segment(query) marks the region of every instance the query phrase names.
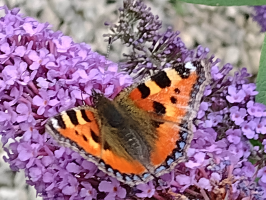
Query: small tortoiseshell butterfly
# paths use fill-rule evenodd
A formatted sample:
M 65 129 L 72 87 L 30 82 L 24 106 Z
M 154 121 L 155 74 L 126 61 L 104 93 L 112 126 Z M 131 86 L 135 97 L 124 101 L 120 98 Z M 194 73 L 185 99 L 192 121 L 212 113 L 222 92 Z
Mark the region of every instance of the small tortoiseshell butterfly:
M 172 68 L 167 68 L 148 78 L 141 83 L 133 85 L 125 89 L 112 101 L 100 94 L 93 92 L 92 97 L 93 97 L 94 107 L 86 106 L 77 107 L 63 112 L 49 119 L 46 125 L 47 131 L 62 145 L 70 148 L 81 154 L 84 158 L 97 164 L 100 169 L 110 175 L 127 184 L 132 185 L 143 183 L 170 171 L 180 162 L 185 161 L 187 149 L 193 136 L 192 129 L 193 120 L 197 114 L 202 96 L 205 88 L 210 82 L 210 68 L 202 61 L 193 61 L 195 62 L 181 63 Z

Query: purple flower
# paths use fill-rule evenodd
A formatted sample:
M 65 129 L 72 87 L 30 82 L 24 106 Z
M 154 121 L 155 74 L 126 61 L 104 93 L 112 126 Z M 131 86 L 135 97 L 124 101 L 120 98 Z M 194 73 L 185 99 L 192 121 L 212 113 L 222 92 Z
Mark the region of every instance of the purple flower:
M 199 187 L 208 190 L 206 191 L 211 191 L 212 187 L 210 183 L 210 180 L 209 180 L 205 178 L 200 178 L 197 184 L 198 186 Z
M 240 125 L 243 121 L 244 123 L 244 118 L 246 115 L 246 109 L 244 108 L 240 108 L 236 106 L 234 106 L 230 108 L 230 117 L 232 121 L 235 121 L 233 122 L 237 125 Z
M 249 114 L 256 117 L 260 117 L 265 116 L 265 110 L 266 106 L 262 104 L 258 103 L 256 103 L 253 101 L 249 101 L 247 104 L 247 108 L 248 108 L 247 110 Z
M 35 51 L 30 50 L 28 54 L 28 58 L 33 61 L 31 65 L 28 67 L 32 70 L 38 69 L 40 66 L 41 65 L 45 65 L 49 62 L 51 62 L 55 61 L 55 58 L 53 54 L 49 54 L 49 51 L 45 48 L 41 48 L 43 49 L 40 49 L 38 53 Z
M 43 182 L 46 183 L 53 183 L 54 182 L 54 178 L 58 175 L 56 174 L 58 173 L 54 174 L 50 172 L 46 172 L 44 173 L 42 179 L 43 177 Z
M 266 118 L 259 118 L 255 121 L 257 121 L 256 131 L 257 133 L 266 134 Z
M 262 143 L 263 146 L 264 144 L 264 151 L 266 154 L 266 139 L 264 139 Z
M 83 200 L 89 200 L 96 199 L 96 196 L 97 192 L 92 186 L 90 183 L 82 182 L 81 184 L 85 187 L 81 189 L 80 194 L 81 197 L 85 199 Z
M 22 103 L 18 104 L 18 105 L 16 109 L 17 114 L 18 112 L 17 121 L 18 123 L 23 122 L 25 121 L 30 123 L 34 121 L 35 121 L 35 120 L 32 115 L 31 111 L 31 107 L 30 107 L 31 105 L 23 103 Z
M 207 118 L 209 119 L 205 120 L 205 127 L 213 127 L 217 126 L 218 123 L 222 122 L 223 117 L 220 115 L 214 113 L 210 113 Z
M 138 189 L 142 191 L 141 193 L 136 193 L 136 196 L 143 198 L 147 197 L 150 198 L 154 195 L 155 191 L 155 188 L 152 182 L 150 181 L 149 183 L 145 184 L 140 184 L 137 186 L 137 190 Z
M 111 182 L 106 181 L 102 181 L 99 185 L 99 191 L 106 192 L 108 193 L 106 197 L 105 196 L 105 200 L 113 200 L 117 199 L 114 197 L 125 198 L 126 196 L 126 190 L 120 186 L 120 184 L 116 179 L 112 178 L 110 178 Z
M 181 186 L 180 191 L 182 192 L 186 190 L 184 189 L 186 189 L 193 184 L 193 181 L 194 177 L 190 175 L 190 176 L 185 175 L 183 174 L 179 174 L 181 175 L 177 175 L 176 178 L 176 182 Z M 192 172 L 194 171 L 192 170 L 191 170 Z
M 228 94 L 230 94 L 226 96 L 226 99 L 231 103 L 239 103 L 244 100 L 244 99 L 246 95 L 244 91 L 245 90 L 240 89 L 242 90 L 237 91 L 236 87 L 231 85 L 231 86 L 228 87 Z
M 254 175 L 255 171 L 255 166 L 253 165 L 249 162 L 244 162 L 242 167 L 243 175 L 245 175 L 247 177 L 252 177 Z
M 248 121 L 250 122 L 244 122 L 241 124 L 243 133 L 248 139 L 250 139 L 254 138 L 255 134 L 255 132 L 256 122 L 252 121 Z
M 27 67 L 27 63 L 22 61 L 21 58 L 14 58 L 14 65 L 8 65 L 4 68 L 2 74 L 3 72 L 3 79 L 7 85 L 12 85 L 16 82 L 20 84 L 25 85 L 28 83 L 29 79 L 25 81 L 25 77 L 29 74 L 27 73 L 25 73 Z
M 237 144 L 240 142 L 241 138 L 241 136 L 242 134 L 240 129 L 236 129 L 232 130 L 234 129 L 230 129 L 226 131 L 227 138 L 230 143 Z
M 261 5 L 263 6 L 254 6 L 255 13 L 256 14 L 252 15 L 254 21 L 255 21 L 259 24 L 261 28 L 261 32 L 265 32 L 266 30 L 266 5 Z
M 266 184 L 266 167 L 261 168 L 258 172 L 258 175 L 257 176 L 261 179 L 259 181 L 265 184 Z
M 210 180 L 216 183 L 220 183 L 219 182 L 222 178 L 219 173 L 215 172 L 211 174 L 211 176 Z
M 211 73 L 212 77 L 214 80 L 218 80 L 222 78 L 223 76 L 222 72 L 221 74 L 220 72 L 220 68 L 219 70 L 218 66 L 214 66 L 213 68 L 212 66 Z
M 36 122 L 35 120 L 31 123 L 21 123 L 20 126 L 21 130 L 26 132 L 24 133 L 23 138 L 24 141 L 29 141 L 34 135 L 35 137 L 37 133 L 38 135 L 38 130 L 35 129 Z
M 199 109 L 197 117 L 198 119 L 202 118 L 205 114 L 205 110 L 206 112 L 209 106 L 208 105 L 208 103 L 204 102 L 203 102 L 202 102 Z
M 42 176 L 42 172 L 41 168 L 35 167 L 31 167 L 29 170 L 29 179 L 30 177 L 32 181 L 37 182 Z
M 66 167 L 67 171 L 71 172 L 69 173 L 74 173 L 79 174 L 81 172 L 82 168 L 78 165 L 74 163 L 68 163 Z
M 242 89 L 245 91 L 246 95 L 253 96 L 257 95 L 258 93 L 259 92 L 254 90 L 256 89 L 256 84 L 252 83 L 248 83 L 250 84 L 244 84 L 242 85 Z
M 79 184 L 76 178 L 70 175 L 68 175 L 64 174 L 64 177 L 62 182 L 60 183 L 59 188 L 62 189 L 62 193 L 65 195 L 70 196 L 70 199 L 73 199 L 78 196 L 78 188 Z

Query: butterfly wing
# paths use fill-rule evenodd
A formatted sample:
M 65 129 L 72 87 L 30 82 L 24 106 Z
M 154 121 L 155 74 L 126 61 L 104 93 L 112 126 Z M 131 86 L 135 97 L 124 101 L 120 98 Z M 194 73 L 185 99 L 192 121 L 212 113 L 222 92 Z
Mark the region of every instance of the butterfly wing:
M 57 141 L 57 142 L 63 146 L 68 147 L 79 153 L 84 158 L 97 164 L 100 169 L 110 175 L 115 177 L 119 180 L 124 182 L 128 182 L 128 184 L 133 184 L 132 179 L 125 174 L 143 174 L 146 170 L 139 162 L 130 160 L 130 161 L 114 153 L 111 149 L 112 147 L 107 144 L 103 144 L 102 137 L 104 137 L 101 132 L 101 123 L 97 114 L 97 110 L 91 107 L 87 106 L 81 106 L 63 112 L 49 119 L 46 124 L 46 129 Z M 140 180 L 139 177 L 136 181 Z
M 151 152 L 151 158 L 150 158 L 152 165 L 157 167 L 155 171 L 155 175 L 160 175 L 170 170 L 178 163 L 185 159 L 185 152 L 188 147 L 193 136 L 192 131 L 192 126 L 193 120 L 196 116 L 205 87 L 210 81 L 210 71 L 208 66 L 200 62 L 187 63 L 182 63 L 173 68 L 166 69 L 161 71 L 137 86 L 133 86 L 128 90 L 118 96 L 115 100 L 121 103 L 129 100 L 133 102 L 133 104 L 141 110 L 145 111 L 154 122 L 156 129 L 155 133 L 157 138 Z
M 49 119 L 46 124 L 46 130 L 57 140 L 59 144 L 73 148 L 78 152 L 81 146 L 86 152 L 90 152 L 92 155 L 99 156 L 101 152 L 101 147 L 99 143 L 100 133 L 98 124 L 95 118 L 95 111 L 92 107 L 83 106 L 64 111 L 57 115 Z

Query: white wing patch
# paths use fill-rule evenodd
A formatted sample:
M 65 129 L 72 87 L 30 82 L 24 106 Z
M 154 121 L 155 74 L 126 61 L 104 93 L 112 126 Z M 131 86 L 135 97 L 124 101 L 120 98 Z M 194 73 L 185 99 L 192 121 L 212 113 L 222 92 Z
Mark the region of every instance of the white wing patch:
M 185 68 L 190 69 L 192 70 L 190 71 L 195 71 L 196 69 L 196 68 L 191 62 L 187 62 L 185 65 Z
M 54 118 L 50 118 L 50 120 L 52 124 L 52 126 L 56 129 L 62 128 L 58 125 L 58 120 L 57 120 Z

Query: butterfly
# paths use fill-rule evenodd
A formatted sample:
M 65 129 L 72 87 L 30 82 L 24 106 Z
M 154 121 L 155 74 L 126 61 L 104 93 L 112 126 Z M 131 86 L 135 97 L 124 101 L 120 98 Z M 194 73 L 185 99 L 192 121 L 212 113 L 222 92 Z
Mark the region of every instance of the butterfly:
M 177 64 L 173 67 L 164 69 L 138 83 L 132 85 L 121 92 L 112 100 L 109 99 L 102 94 L 92 91 L 93 107 L 89 106 L 81 106 L 64 111 L 49 119 L 46 124 L 46 129 L 56 140 L 59 144 L 72 149 L 77 152 L 86 159 L 96 164 L 99 169 L 116 178 L 120 181 L 132 186 L 138 184 L 147 182 L 172 170 L 177 164 L 186 160 L 186 153 L 191 141 L 193 137 L 192 127 L 194 118 L 196 117 L 205 88 L 210 82 L 210 71 L 209 66 L 203 61 L 192 61 L 194 62 L 181 63 Z

